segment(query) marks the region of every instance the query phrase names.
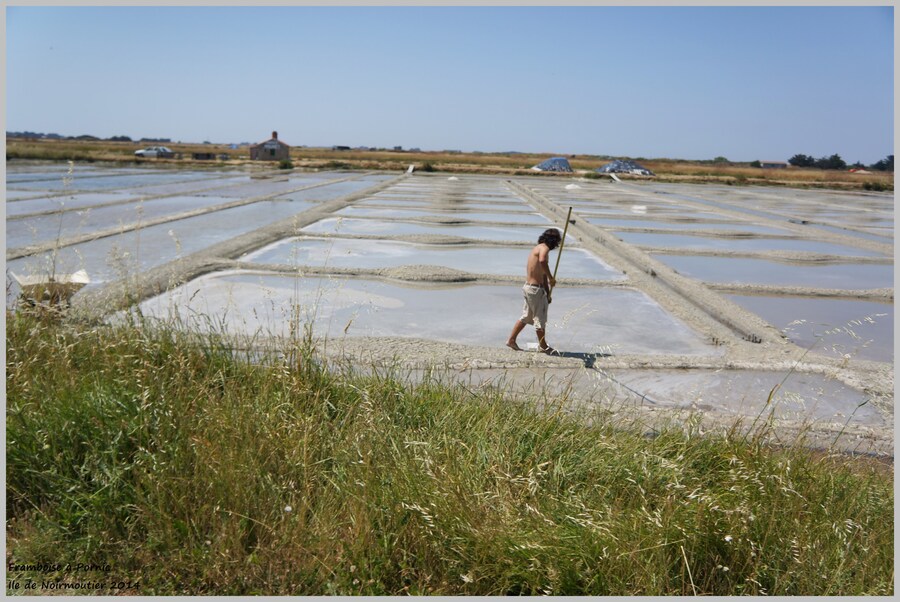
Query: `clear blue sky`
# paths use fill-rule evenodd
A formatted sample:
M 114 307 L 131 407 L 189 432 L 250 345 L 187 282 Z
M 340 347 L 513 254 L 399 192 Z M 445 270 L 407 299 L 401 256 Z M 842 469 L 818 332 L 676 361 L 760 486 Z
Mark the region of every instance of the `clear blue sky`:
M 402 146 L 406 148 L 538 152 L 683 159 L 786 160 L 798 152 L 818 157 L 839 153 L 845 161 L 870 164 L 894 152 L 893 7 L 333 7 L 10 7 L 6 14 L 6 130 L 95 136 L 165 137 L 178 141 L 255 142 L 267 139 L 273 129 L 290 145 Z

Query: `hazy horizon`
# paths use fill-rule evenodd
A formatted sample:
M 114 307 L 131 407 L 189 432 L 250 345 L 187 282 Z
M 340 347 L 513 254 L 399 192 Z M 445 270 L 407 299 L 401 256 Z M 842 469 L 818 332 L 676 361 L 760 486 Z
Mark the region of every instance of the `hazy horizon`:
M 837 153 L 849 164 L 859 161 L 869 165 L 893 153 L 893 7 L 606 7 L 184 7 L 38 7 L 6 7 L 6 131 L 28 131 L 73 136 L 161 138 L 187 142 L 254 143 L 267 139 L 275 129 L 292 146 L 336 146 L 530 153 L 706 160 L 721 156 L 736 162 L 788 159 L 798 153 L 822 158 Z

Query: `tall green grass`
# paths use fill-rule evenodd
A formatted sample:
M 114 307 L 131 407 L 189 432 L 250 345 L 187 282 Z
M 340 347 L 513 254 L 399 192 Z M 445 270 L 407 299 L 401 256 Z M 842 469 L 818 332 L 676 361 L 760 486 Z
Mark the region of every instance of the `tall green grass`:
M 375 369 L 364 375 L 318 361 L 311 340 L 293 341 L 267 360 L 234 351 L 218 336 L 135 323 L 91 329 L 21 312 L 7 315 L 7 561 L 22 564 L 76 560 L 111 565 L 106 577 L 139 580 L 139 594 L 554 594 L 587 595 L 729 594 L 888 595 L 893 594 L 893 486 L 890 472 L 872 465 L 796 449 L 772 450 L 736 434 L 701 436 L 692 428 L 667 428 L 651 439 L 599 415 L 580 416 L 564 410 L 565 400 L 545 399 L 540 408 L 508 399 L 495 389 L 471 390 L 430 377 L 409 385 L 396 370 Z M 70 574 L 40 575 L 10 570 L 8 579 L 73 578 Z

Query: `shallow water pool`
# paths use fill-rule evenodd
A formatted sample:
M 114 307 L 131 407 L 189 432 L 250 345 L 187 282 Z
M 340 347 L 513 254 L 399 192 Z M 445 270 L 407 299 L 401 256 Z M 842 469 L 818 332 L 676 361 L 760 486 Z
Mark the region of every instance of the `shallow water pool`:
M 154 220 L 230 202 L 234 200 L 215 197 L 183 197 L 179 196 L 103 207 L 99 207 L 44 216 L 7 221 L 6 227 L 8 247 L 21 247 L 26 245 L 55 240 L 57 236 L 63 238 L 86 234 L 102 230 Z M 301 211 L 310 204 L 297 205 L 297 211 Z
M 230 333 L 273 335 L 289 335 L 293 316 L 299 316 L 301 321 L 312 324 L 315 334 L 333 339 L 348 336 L 419 338 L 444 342 L 495 347 L 505 350 L 505 342 L 515 321 L 520 317 L 523 302 L 521 286 L 464 285 L 410 286 L 369 279 L 307 278 L 244 272 L 229 272 L 204 276 L 140 305 L 145 316 L 180 319 L 188 328 L 206 329 L 210 326 L 203 315 L 216 316 Z M 717 354 L 720 350 L 703 342 L 694 332 L 672 317 L 646 295 L 633 289 L 572 288 L 555 291 L 547 328 L 547 340 L 558 349 L 567 352 Z M 534 329 L 528 325 L 518 339 L 524 349 L 529 341 L 537 341 Z
M 841 299 L 755 296 L 749 295 L 726 295 L 733 301 L 764 319 L 784 332 L 791 341 L 804 348 L 811 348 L 814 352 L 834 357 L 841 357 L 848 355 L 853 358 L 886 362 L 893 362 L 893 349 L 894 317 L 893 304 Z

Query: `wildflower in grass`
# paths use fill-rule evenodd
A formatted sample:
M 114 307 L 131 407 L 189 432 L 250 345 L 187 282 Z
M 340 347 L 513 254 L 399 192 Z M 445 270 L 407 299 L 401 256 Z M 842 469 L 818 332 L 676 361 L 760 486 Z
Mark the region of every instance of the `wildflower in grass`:
M 292 506 L 288 505 L 286 505 L 284 509 L 285 512 L 288 513 L 292 512 Z
M 730 535 L 726 535 L 724 539 L 727 543 L 730 543 L 733 539 L 734 538 Z
M 181 256 L 182 248 L 180 241 L 175 233 L 173 229 L 169 229 L 167 233 L 169 237 L 173 240 L 176 246 L 177 253 Z

